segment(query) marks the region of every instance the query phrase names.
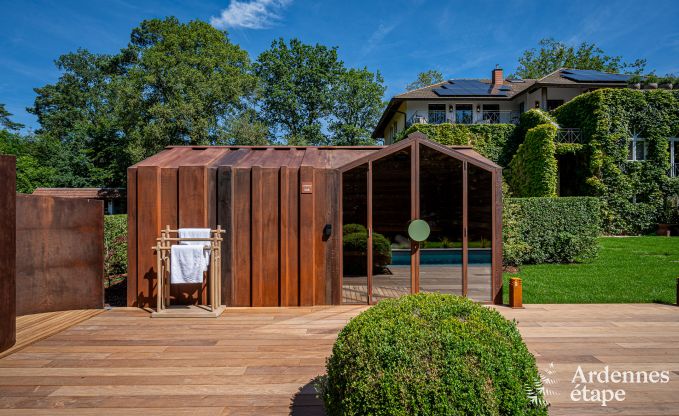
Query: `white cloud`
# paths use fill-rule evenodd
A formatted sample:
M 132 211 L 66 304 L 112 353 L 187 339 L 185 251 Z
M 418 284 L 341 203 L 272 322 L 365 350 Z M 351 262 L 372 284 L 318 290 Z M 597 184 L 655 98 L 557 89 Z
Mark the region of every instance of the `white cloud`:
M 219 29 L 234 28 L 261 29 L 269 27 L 281 18 L 280 11 L 291 3 L 292 0 L 260 0 L 244 1 L 232 0 L 227 8 L 222 11 L 219 17 L 211 17 L 210 24 Z
M 364 45 L 362 51 L 364 55 L 369 53 L 381 45 L 382 41 L 393 31 L 396 26 L 395 24 L 387 25 L 380 23 L 379 25 L 373 32 Z

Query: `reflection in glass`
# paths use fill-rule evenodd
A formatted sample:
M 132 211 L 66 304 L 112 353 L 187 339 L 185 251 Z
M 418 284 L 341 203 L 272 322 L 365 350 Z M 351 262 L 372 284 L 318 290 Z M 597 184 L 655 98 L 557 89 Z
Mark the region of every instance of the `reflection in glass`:
M 492 173 L 468 164 L 468 277 L 468 297 L 474 300 L 486 302 L 491 301 L 492 253 Z
M 343 234 L 343 266 L 342 289 L 342 303 L 347 304 L 368 304 L 367 273 L 367 243 L 368 239 L 367 228 L 367 192 L 368 164 L 359 166 L 344 173 L 342 178 L 343 196 L 342 204 Z
M 372 211 L 374 259 L 372 290 L 373 302 L 385 298 L 397 297 L 411 293 L 410 257 L 411 245 L 407 232 L 407 228 L 411 217 L 411 150 L 410 147 L 373 162 Z
M 427 241 L 420 243 L 420 260 L 419 291 L 424 292 L 437 292 L 462 295 L 462 222 L 463 218 L 462 207 L 463 190 L 462 181 L 462 162 L 424 145 L 420 145 L 420 218 L 426 221 L 432 230 Z

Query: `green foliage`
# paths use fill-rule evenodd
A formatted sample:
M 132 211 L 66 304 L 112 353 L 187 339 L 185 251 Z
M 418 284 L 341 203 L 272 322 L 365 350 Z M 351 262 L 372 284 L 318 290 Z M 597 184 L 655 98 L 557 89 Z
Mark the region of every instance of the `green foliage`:
M 538 376 L 535 360 L 526 347 L 515 324 L 502 317 L 498 312 L 461 297 L 438 294 L 416 294 L 382 301 L 353 319 L 339 334 L 327 363 L 327 375 L 319 384 L 328 415 L 547 415 L 545 405 L 533 404 L 526 393 Z
M 271 145 L 269 138 L 270 134 L 269 127 L 266 121 L 262 120 L 254 110 L 248 109 L 235 116 L 231 117 L 226 124 L 223 135 L 217 142 L 218 144 L 231 145 L 241 145 L 254 146 Z
M 6 130 L 0 130 L 0 154 L 16 155 L 16 186 L 17 192 L 30 194 L 38 187 L 50 187 L 55 186 L 56 170 L 48 165 L 45 160 L 42 160 L 43 156 L 40 150 L 40 144 L 18 134 L 10 132 Z
M 520 145 L 516 154 L 510 163 L 510 174 L 508 178 L 508 183 L 514 195 L 518 197 L 556 197 L 557 173 L 557 162 L 555 158 L 555 141 L 557 130 L 553 124 L 543 124 L 528 130 L 523 144 Z
M 331 114 L 334 102 L 333 87 L 343 68 L 342 62 L 338 59 L 336 48 L 329 48 L 320 44 L 312 45 L 303 44 L 299 39 L 292 39 L 287 43 L 281 37 L 273 42 L 269 49 L 261 53 L 252 67 L 261 84 L 259 97 L 264 117 L 285 134 L 289 143 L 300 144 L 304 143 L 317 145 L 326 143 L 327 138 L 321 133 L 321 121 Z
M 668 202 L 679 196 L 667 173 L 669 166 L 669 155 L 667 138 L 679 135 L 679 92 L 662 90 L 603 89 L 579 96 L 555 110 L 554 114 L 560 125 L 580 129 L 583 137 L 583 164 L 577 168 L 585 175 L 583 191 L 587 195 L 600 196 L 603 204 L 602 212 L 605 232 L 612 234 L 637 234 L 651 232 L 658 221 L 674 216 L 672 212 L 679 212 L 677 204 L 668 207 Z M 645 161 L 627 161 L 627 143 L 634 133 L 646 140 L 647 156 Z
M 330 124 L 329 129 L 333 134 L 332 145 L 372 145 L 376 143 L 371 136 L 372 130 L 379 120 L 384 106 L 382 98 L 386 89 L 383 78 L 379 72 L 374 74 L 365 68 L 361 69 L 352 69 L 344 70 L 336 81 L 337 85 L 334 90 L 335 103 L 332 109 L 333 120 Z
M 592 197 L 561 197 L 559 198 L 505 198 L 503 214 L 503 257 L 505 264 L 515 265 L 533 263 L 567 263 L 587 260 L 596 257 L 598 247 L 596 241 L 601 229 L 600 213 L 601 209 L 600 200 Z
M 576 47 L 552 38 L 545 38 L 538 42 L 539 49 L 534 48 L 526 50 L 518 60 L 519 65 L 514 76 L 535 79 L 543 77 L 560 68 L 586 69 L 617 73 L 623 72 L 641 74 L 646 67 L 646 59 L 638 59 L 632 62 L 624 62 L 620 56 L 610 56 L 605 54 L 603 50 L 593 43 L 583 42 Z
M 523 142 L 528 131 L 529 130 L 542 124 L 550 124 L 555 123 L 554 119 L 547 113 L 539 109 L 534 108 L 522 113 L 519 119 L 519 123 L 514 130 L 512 135 L 508 139 L 502 150 L 502 152 L 499 158 L 499 164 L 504 167 L 507 167 L 516 153 L 519 147 Z
M 127 215 L 106 215 L 104 218 L 104 267 L 105 277 L 110 280 L 114 277 L 127 273 Z
M 419 73 L 416 80 L 410 83 L 405 87 L 406 91 L 409 91 L 421 88 L 444 81 L 444 78 L 441 72 L 437 70 L 427 70 Z
M 0 128 L 6 129 L 12 131 L 19 130 L 25 126 L 20 123 L 18 123 L 11 120 L 12 113 L 7 111 L 4 104 L 0 103 Z
M 515 126 L 511 124 L 479 124 L 469 125 L 445 123 L 441 124 L 415 124 L 406 129 L 397 140 L 401 140 L 414 132 L 420 132 L 427 135 L 429 139 L 445 145 L 470 145 L 477 151 L 484 156 L 496 162 L 499 160 L 504 148 L 510 137 L 514 134 Z
M 343 272 L 347 275 L 366 275 L 367 242 L 368 238 L 367 230 L 363 225 L 357 224 L 347 224 L 343 226 L 343 245 L 344 259 Z M 391 245 L 388 239 L 381 234 L 373 232 L 372 236 L 373 268 L 377 271 L 381 270 L 386 266 L 390 264 L 392 259 L 391 252 Z

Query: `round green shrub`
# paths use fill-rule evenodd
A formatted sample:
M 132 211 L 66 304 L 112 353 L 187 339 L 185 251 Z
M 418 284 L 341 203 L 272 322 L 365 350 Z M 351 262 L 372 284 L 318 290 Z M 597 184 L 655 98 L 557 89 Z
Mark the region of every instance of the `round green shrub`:
M 327 376 L 320 381 L 320 390 L 328 415 L 546 415 L 547 411 L 540 388 L 540 381 L 534 358 L 527 349 L 514 323 L 503 318 L 498 312 L 461 297 L 438 294 L 418 294 L 383 301 L 352 319 L 339 335 L 327 364 Z
M 367 264 L 366 260 L 368 235 L 365 227 L 358 224 L 348 224 L 343 227 L 343 247 L 344 255 L 343 270 L 346 275 L 366 275 L 366 270 Z M 390 242 L 386 237 L 378 233 L 373 233 L 373 266 L 374 270 L 378 271 L 390 264 L 392 259 Z

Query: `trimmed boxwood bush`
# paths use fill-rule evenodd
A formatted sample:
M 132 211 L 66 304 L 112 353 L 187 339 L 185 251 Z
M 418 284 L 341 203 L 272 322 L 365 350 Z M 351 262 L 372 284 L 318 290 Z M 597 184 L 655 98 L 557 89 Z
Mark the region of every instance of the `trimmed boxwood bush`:
M 599 199 L 592 197 L 562 197 L 558 198 L 505 198 L 503 213 L 503 257 L 505 264 L 514 265 L 530 263 L 552 263 L 582 261 L 596 257 L 598 250 L 597 238 L 601 229 L 601 208 Z
M 344 274 L 352 276 L 365 276 L 367 273 L 366 269 L 367 241 L 368 237 L 367 230 L 363 225 L 357 224 L 347 224 L 343 226 L 343 247 L 344 255 L 343 270 Z M 380 233 L 373 233 L 373 269 L 378 272 L 391 263 L 392 258 L 391 253 L 391 245 L 388 239 Z
M 431 124 L 414 124 L 402 133 L 399 139 L 403 139 L 413 132 L 420 132 L 427 135 L 430 140 L 435 141 L 444 145 L 470 145 L 481 154 L 494 162 L 498 162 L 504 149 L 505 145 L 513 135 L 516 127 L 512 124 L 477 124 L 471 125 L 444 123 L 439 125 Z
M 105 278 L 109 280 L 127 273 L 127 215 L 106 215 L 104 218 L 104 264 Z
M 457 296 L 437 294 L 418 294 L 383 301 L 352 319 L 339 335 L 327 364 L 327 376 L 321 379 L 320 388 L 327 412 L 332 415 L 546 415 L 534 358 L 527 349 L 514 323 L 503 318 L 498 312 Z
M 557 127 L 552 124 L 542 124 L 528 130 L 524 141 L 519 147 L 509 166 L 508 183 L 513 195 L 520 197 L 549 197 L 556 196 L 557 176 L 557 166 L 555 140 L 557 133 Z

